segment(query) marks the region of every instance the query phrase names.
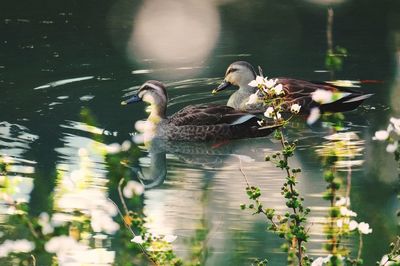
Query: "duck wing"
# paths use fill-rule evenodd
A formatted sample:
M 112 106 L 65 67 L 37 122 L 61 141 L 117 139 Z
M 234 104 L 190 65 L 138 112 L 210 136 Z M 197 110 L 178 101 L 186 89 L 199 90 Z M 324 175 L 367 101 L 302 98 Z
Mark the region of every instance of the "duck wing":
M 367 94 L 350 88 L 338 86 L 324 82 L 313 82 L 281 77 L 283 78 L 278 78 L 278 82 L 283 85 L 286 95 L 286 108 L 290 108 L 291 104 L 297 103 L 302 106 L 302 112 L 309 112 L 310 109 L 316 106 L 320 107 L 322 112 L 341 112 L 353 110 L 359 106 L 365 99 L 369 98 L 373 94 Z M 312 93 L 317 90 L 324 90 L 339 93 L 343 93 L 343 96 L 337 100 L 330 103 L 320 105 L 312 100 Z
M 235 124 L 239 124 L 244 122 L 250 119 L 256 117 L 248 113 L 239 111 L 231 107 L 226 106 L 222 105 L 191 105 L 184 108 L 170 117 L 169 118 L 169 124 L 176 126 L 194 125 L 199 126 L 204 125 Z

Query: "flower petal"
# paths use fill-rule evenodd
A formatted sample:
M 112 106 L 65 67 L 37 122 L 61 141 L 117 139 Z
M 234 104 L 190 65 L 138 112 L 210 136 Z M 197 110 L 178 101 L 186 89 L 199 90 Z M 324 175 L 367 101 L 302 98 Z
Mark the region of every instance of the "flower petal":
M 319 118 L 321 116 L 320 111 L 318 107 L 315 107 L 311 109 L 310 114 L 307 119 L 307 124 L 310 125 L 314 124 Z

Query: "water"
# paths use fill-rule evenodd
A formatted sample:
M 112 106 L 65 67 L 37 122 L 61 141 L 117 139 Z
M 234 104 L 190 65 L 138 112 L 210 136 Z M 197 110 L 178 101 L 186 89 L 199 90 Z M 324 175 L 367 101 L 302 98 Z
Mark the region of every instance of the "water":
M 44 1 L 0 3 L 0 89 L 0 153 L 11 158 L 12 191 L 2 190 L 2 194 L 28 203 L 30 215 L 35 216 L 43 212 L 58 214 L 59 223 L 69 221 L 73 226 L 77 221 L 71 217 L 74 208 L 87 212 L 94 209 L 110 213 L 115 211 L 106 199 L 108 195 L 118 202 L 117 184 L 120 177 L 111 175 L 110 164 L 99 151 L 107 144 L 131 140 L 135 121 L 146 118 L 143 104 L 122 107 L 119 103 L 148 79 L 159 79 L 167 83 L 170 100 L 167 113 L 172 113 L 189 104 L 226 101 L 231 90 L 212 97 L 211 92 L 221 79 L 228 65 L 235 60 L 245 60 L 262 67 L 268 76 L 287 76 L 311 80 L 327 80 L 331 76 L 325 70 L 327 1 L 292 1 L 285 3 L 270 1 L 207 1 L 203 4 L 194 2 L 86 1 Z M 274 265 L 285 265 L 285 254 L 278 248 L 282 243 L 276 236 L 266 231 L 263 219 L 240 209 L 240 204 L 247 202 L 244 179 L 239 170 L 240 163 L 251 183 L 262 187 L 264 204 L 283 212 L 285 207 L 280 191 L 282 172 L 264 161 L 264 155 L 279 148 L 279 144 L 267 139 L 234 141 L 221 146 L 176 144 L 162 144 L 152 152 L 142 147 L 133 147 L 131 168 L 141 167 L 148 183 L 155 181 L 158 185 L 144 193 L 143 211 L 147 217 L 146 228 L 157 234 L 173 234 L 179 237 L 173 244 L 176 254 L 186 259 L 193 256 L 196 244 L 202 246 L 204 265 L 249 265 L 252 258 L 265 257 Z M 386 126 L 389 117 L 400 113 L 399 97 L 400 5 L 393 1 L 343 1 L 330 1 L 334 9 L 333 42 L 348 49 L 349 56 L 345 59 L 342 70 L 335 73 L 337 79 L 383 81 L 362 87 L 365 91 L 376 94 L 356 111 L 346 114 L 347 145 L 355 154 L 339 168 L 344 179 L 350 166 L 352 171 L 351 204 L 359 220 L 368 222 L 373 229 L 373 234 L 365 236 L 363 254 L 365 265 L 371 265 L 381 257 L 396 234 L 396 171 L 392 157 L 385 152 L 383 146 L 370 140 L 375 131 Z M 298 120 L 287 133 L 290 138 L 298 138 L 300 147 L 292 163 L 304 169 L 299 186 L 305 197 L 305 204 L 311 208 L 309 254 L 315 257 L 325 254 L 322 245 L 326 240 L 320 223 L 327 214 L 328 204 L 321 196 L 326 186 L 317 152 L 333 142 L 326 139 L 332 132 L 319 124 L 310 128 Z M 91 244 L 91 254 L 118 265 L 135 262 L 129 246 L 129 240 L 122 225 L 117 234 L 85 236 L 82 230 L 81 239 Z M 1 240 L 31 238 L 26 224 L 15 219 L 5 200 L 1 206 Z M 50 255 L 38 250 L 35 254 L 39 265 L 50 264 Z M 356 238 L 351 237 L 344 242 L 356 253 L 358 243 Z M 1 262 L 13 265 L 23 255 L 4 258 Z M 165 27 L 160 31 L 153 27 L 158 18 Z M 88 110 L 95 121 L 80 116 Z M 77 169 L 85 169 L 91 178 L 83 177 Z M 90 258 L 89 251 L 80 257 Z M 133 169 L 127 174 L 136 177 Z M 151 18 L 152 11 L 159 15 Z

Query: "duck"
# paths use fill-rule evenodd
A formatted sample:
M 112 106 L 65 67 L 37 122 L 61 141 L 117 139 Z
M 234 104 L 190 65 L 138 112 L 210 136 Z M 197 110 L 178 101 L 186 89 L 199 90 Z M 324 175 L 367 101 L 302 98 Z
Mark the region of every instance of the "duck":
M 147 128 L 153 129 L 153 138 L 169 140 L 190 141 L 215 141 L 237 139 L 263 137 L 267 136 L 282 125 L 276 124 L 266 125 L 259 123 L 259 119 L 254 115 L 225 105 L 211 104 L 206 104 L 190 105 L 185 107 L 171 116 L 166 115 L 168 99 L 167 90 L 162 82 L 154 80 L 149 80 L 140 86 L 136 94 L 120 104 L 125 105 L 140 102 L 146 102 L 150 105 L 148 109 L 149 115 L 146 122 Z
M 329 113 L 344 112 L 354 110 L 366 99 L 373 95 L 354 90 L 347 87 L 339 86 L 326 82 L 313 82 L 291 78 L 283 77 L 279 77 L 275 79 L 277 84 L 282 84 L 285 95 L 284 94 L 285 103 L 284 107 L 285 111 L 289 111 L 291 105 L 298 104 L 301 106 L 300 112 L 308 115 L 313 108 L 318 107 L 321 113 L 325 112 Z M 215 94 L 229 87 L 235 86 L 239 88 L 230 97 L 226 105 L 232 107 L 238 110 L 245 111 L 252 113 L 260 113 L 265 111 L 266 107 L 263 103 L 248 104 L 251 95 L 256 93 L 258 89 L 249 85 L 250 82 L 256 79 L 257 74 L 254 68 L 249 62 L 243 61 L 238 61 L 233 63 L 227 68 L 223 82 L 211 92 Z M 313 101 L 312 96 L 318 90 L 320 90 L 337 94 L 337 99 L 324 104 Z

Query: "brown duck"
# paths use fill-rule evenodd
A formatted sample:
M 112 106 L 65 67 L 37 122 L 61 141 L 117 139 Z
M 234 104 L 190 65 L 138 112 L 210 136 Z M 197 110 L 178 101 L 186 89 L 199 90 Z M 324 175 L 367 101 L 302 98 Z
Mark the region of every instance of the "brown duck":
M 324 82 L 312 82 L 290 78 L 281 77 L 277 79 L 277 83 L 282 84 L 286 95 L 284 96 L 287 108 L 296 103 L 301 105 L 300 113 L 309 113 L 313 107 L 319 107 L 321 112 L 341 112 L 350 111 L 355 109 L 366 99 L 373 95 L 368 94 L 344 87 L 337 86 Z M 254 113 L 264 112 L 266 108 L 262 103 L 256 104 L 247 104 L 250 96 L 256 92 L 257 88 L 249 86 L 249 83 L 256 78 L 256 72 L 250 63 L 243 61 L 239 61 L 231 64 L 227 69 L 224 80 L 212 93 L 216 93 L 225 89 L 233 85 L 239 87 L 229 98 L 227 105 L 238 110 Z M 340 93 L 342 97 L 329 103 L 324 104 L 320 104 L 312 100 L 312 94 L 317 90 L 326 90 L 336 93 Z

